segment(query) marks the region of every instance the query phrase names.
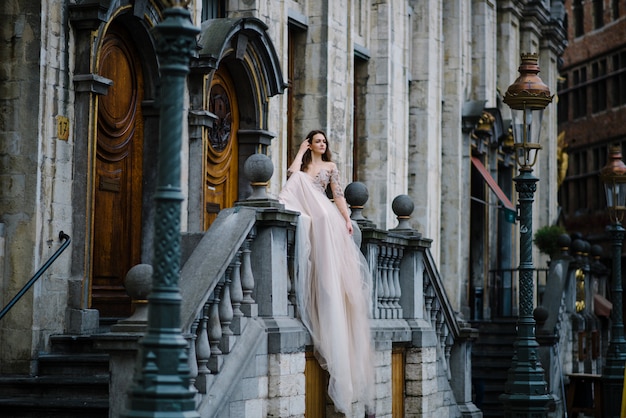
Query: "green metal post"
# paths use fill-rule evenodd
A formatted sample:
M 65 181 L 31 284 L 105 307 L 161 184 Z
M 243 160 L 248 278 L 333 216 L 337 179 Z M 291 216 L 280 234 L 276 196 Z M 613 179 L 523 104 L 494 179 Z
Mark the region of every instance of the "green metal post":
M 149 304 L 148 327 L 141 343 L 140 364 L 136 372 L 135 381 L 129 392 L 128 412 L 123 416 L 130 417 L 179 417 L 194 418 L 199 416 L 195 409 L 194 393 L 190 388 L 190 373 L 187 354 L 187 343 L 182 334 L 180 322 L 180 309 L 181 299 L 179 287 L 180 253 L 180 224 L 182 193 L 180 186 L 181 176 L 180 154 L 182 141 L 183 105 L 185 78 L 189 70 L 189 63 L 199 30 L 191 23 L 189 11 L 180 5 L 163 10 L 164 20 L 154 28 L 154 32 L 159 60 L 161 79 L 158 180 L 155 202 L 156 207 L 152 290 L 148 298 Z
M 611 298 L 613 305 L 611 312 L 611 332 L 608 350 L 603 371 L 603 416 L 610 418 L 619 418 L 621 406 L 624 376 L 624 370 L 626 363 L 626 341 L 624 334 L 622 307 L 622 271 L 621 267 L 622 249 L 622 244 L 625 234 L 625 230 L 621 224 L 617 223 L 607 227 L 612 240 L 612 285 Z
M 532 205 L 538 179 L 532 175 L 532 168 L 520 169 L 520 174 L 514 179 L 519 197 L 520 243 L 519 288 L 519 309 L 517 327 L 517 337 L 514 344 L 515 352 L 505 386 L 505 392 L 500 398 L 504 405 L 504 416 L 508 418 L 533 418 L 546 417 L 549 405 L 553 402 L 553 397 L 549 394 L 542 367 L 538 355 L 538 344 L 535 337 L 535 321 L 533 315 L 533 283 L 534 269 L 532 257 Z

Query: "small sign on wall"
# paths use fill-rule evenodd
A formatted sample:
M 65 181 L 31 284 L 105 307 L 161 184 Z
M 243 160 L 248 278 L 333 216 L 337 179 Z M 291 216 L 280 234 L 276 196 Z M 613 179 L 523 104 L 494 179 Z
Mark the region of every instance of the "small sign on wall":
M 56 115 L 57 125 L 57 137 L 60 141 L 61 140 L 67 141 L 69 138 L 69 118 L 64 116 L 58 115 L 57 117 Z

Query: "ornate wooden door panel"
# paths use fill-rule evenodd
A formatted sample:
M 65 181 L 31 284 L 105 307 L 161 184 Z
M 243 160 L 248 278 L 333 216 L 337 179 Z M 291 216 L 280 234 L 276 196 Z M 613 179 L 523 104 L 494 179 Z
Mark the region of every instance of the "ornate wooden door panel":
M 130 300 L 126 294 L 123 281 L 130 267 L 140 262 L 142 185 L 142 153 L 143 131 L 141 108 L 143 92 L 143 80 L 138 57 L 127 32 L 120 26 L 112 24 L 103 42 L 100 58 L 99 74 L 113 81 L 107 95 L 99 97 L 98 112 L 94 197 L 92 260 L 92 307 L 100 310 L 100 317 L 127 317 L 130 313 Z
M 207 134 L 206 147 L 204 197 L 205 207 L 204 226 L 206 230 L 214 220 L 221 209 L 232 206 L 237 198 L 238 190 L 238 157 L 237 132 L 239 123 L 238 107 L 236 99 L 234 86 L 230 77 L 226 71 L 218 69 L 213 77 L 208 96 L 208 110 L 218 117 L 213 128 L 208 130 Z

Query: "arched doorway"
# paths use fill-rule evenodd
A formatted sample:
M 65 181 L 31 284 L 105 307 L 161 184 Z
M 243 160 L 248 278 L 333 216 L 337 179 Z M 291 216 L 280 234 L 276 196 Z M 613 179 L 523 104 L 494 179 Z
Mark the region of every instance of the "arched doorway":
M 215 219 L 221 209 L 233 206 L 238 196 L 238 144 L 237 133 L 239 125 L 239 114 L 234 85 L 228 71 L 219 68 L 213 75 L 207 99 L 208 110 L 217 117 L 212 128 L 207 130 L 207 138 L 205 142 L 205 168 L 204 197 L 205 208 L 204 219 L 204 229 L 206 230 Z
M 130 300 L 125 291 L 124 278 L 130 268 L 141 261 L 141 223 L 143 166 L 142 162 L 143 146 L 143 119 L 141 105 L 143 98 L 143 75 L 139 57 L 130 34 L 122 24 L 113 21 L 104 36 L 99 56 L 99 74 L 113 82 L 106 95 L 100 97 L 98 103 L 94 177 L 91 266 L 91 307 L 100 310 L 100 317 L 127 317 L 131 312 Z

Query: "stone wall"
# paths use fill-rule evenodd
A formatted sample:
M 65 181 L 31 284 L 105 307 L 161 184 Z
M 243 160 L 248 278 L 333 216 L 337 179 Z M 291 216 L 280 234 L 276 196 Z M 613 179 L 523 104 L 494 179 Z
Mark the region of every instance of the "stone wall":
M 28 1 L 3 2 L 0 8 L 0 16 L 4 22 L 0 47 L 1 71 L 0 154 L 2 161 L 0 196 L 0 221 L 5 227 L 6 245 L 4 249 L 5 261 L 1 282 L 3 306 L 10 300 L 45 262 L 59 246 L 58 234 L 62 230 L 71 235 L 71 184 L 73 180 L 71 154 L 74 138 L 65 136 L 65 127 L 71 134 L 72 120 L 69 60 L 72 45 L 65 25 L 67 10 L 64 1 Z M 15 306 L 0 325 L 0 340 L 13 342 L 0 345 L 0 372 L 29 370 L 32 355 L 45 347 L 46 339 L 49 334 L 62 331 L 67 298 L 68 255 L 58 260 L 51 268 Z

